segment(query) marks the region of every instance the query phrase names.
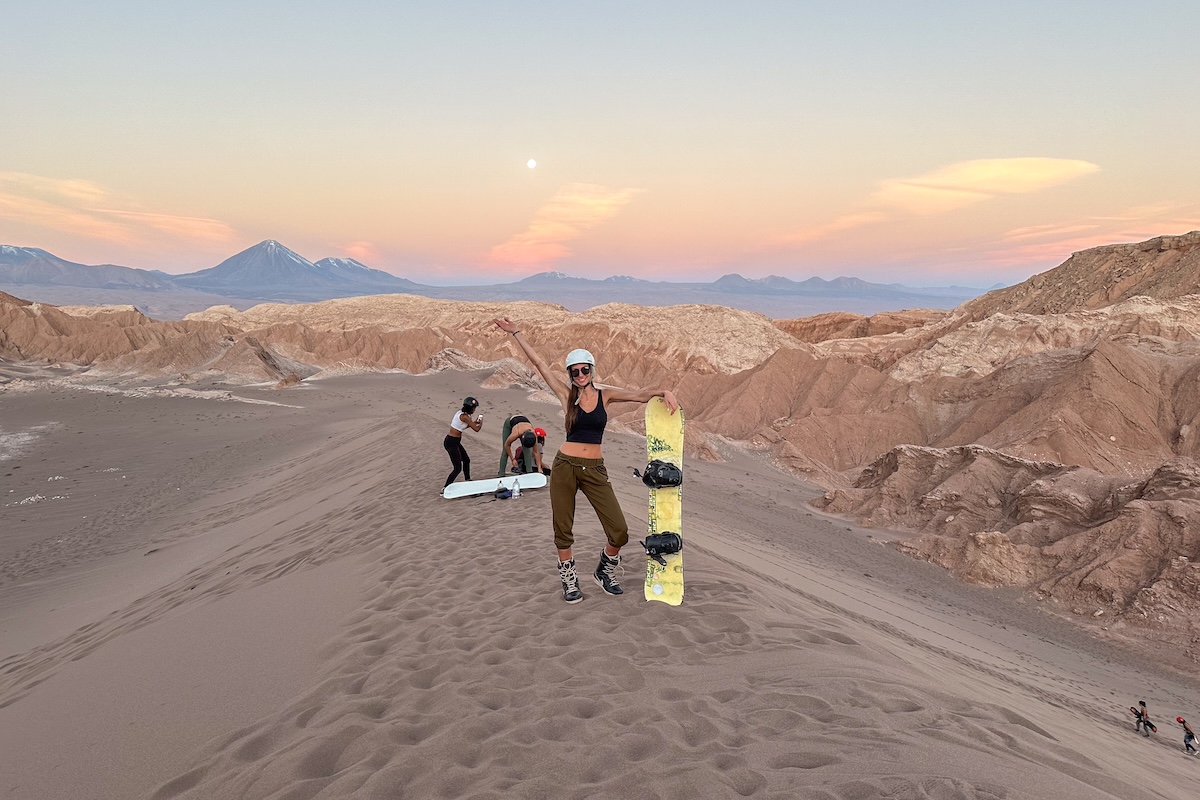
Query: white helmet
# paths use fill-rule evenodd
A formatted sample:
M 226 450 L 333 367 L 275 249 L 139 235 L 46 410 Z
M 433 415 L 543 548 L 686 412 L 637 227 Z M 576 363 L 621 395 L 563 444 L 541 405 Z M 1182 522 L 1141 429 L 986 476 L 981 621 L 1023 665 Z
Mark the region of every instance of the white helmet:
M 565 364 L 565 368 L 569 369 L 573 364 L 587 364 L 594 367 L 596 362 L 591 352 L 585 349 L 575 349 L 566 356 Z

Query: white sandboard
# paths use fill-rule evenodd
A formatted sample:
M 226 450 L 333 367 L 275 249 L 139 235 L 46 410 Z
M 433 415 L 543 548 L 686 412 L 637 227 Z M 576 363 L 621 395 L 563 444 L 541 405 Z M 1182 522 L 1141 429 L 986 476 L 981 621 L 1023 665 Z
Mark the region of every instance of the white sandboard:
M 511 490 L 518 482 L 522 492 L 532 489 L 543 488 L 547 485 L 547 476 L 539 472 L 526 474 L 512 475 L 501 478 L 494 478 L 462 482 L 454 482 L 444 488 L 443 497 L 447 499 L 451 499 L 483 494 L 493 493 L 502 486 Z

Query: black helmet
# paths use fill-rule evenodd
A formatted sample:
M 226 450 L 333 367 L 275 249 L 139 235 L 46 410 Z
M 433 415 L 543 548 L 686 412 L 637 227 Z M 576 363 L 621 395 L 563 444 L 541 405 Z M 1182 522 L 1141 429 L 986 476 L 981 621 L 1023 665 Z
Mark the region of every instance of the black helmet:
M 537 439 L 536 434 L 531 430 L 525 432 L 520 436 L 520 441 L 523 447 L 531 448 L 531 447 L 535 446 Z
M 464 401 L 462 408 L 464 413 L 469 413 L 475 410 L 479 404 L 478 400 L 472 396 L 467 396 Z

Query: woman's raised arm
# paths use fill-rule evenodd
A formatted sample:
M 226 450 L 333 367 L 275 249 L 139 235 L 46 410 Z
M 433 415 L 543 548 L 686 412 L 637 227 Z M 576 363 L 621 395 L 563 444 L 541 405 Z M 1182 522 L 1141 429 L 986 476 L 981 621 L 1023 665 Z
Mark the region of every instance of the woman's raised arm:
M 516 342 L 530 362 L 539 373 L 544 381 L 558 398 L 566 411 L 568 394 L 564 379 L 556 372 L 552 371 L 541 357 L 527 342 L 516 324 L 505 317 L 493 320 L 500 329 L 513 336 Z
M 605 391 L 606 404 L 616 402 L 637 402 L 644 403 L 655 397 L 662 396 L 672 415 L 678 408 L 678 402 L 671 390 L 663 389 L 632 391 L 621 389 L 610 389 Z

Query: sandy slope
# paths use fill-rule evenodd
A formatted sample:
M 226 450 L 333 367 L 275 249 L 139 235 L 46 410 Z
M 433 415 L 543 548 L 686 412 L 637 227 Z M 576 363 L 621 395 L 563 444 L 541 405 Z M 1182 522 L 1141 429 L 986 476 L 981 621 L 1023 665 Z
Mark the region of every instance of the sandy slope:
M 611 599 L 586 582 L 584 604 L 563 605 L 554 572 L 545 492 L 506 502 L 441 500 L 444 420 L 466 392 L 479 396 L 491 425 L 467 442 L 478 476 L 495 469 L 499 418 L 519 408 L 551 430 L 550 448 L 561 442 L 556 411 L 515 389 L 479 389 L 485 373 L 424 376 L 379 375 L 321 381 L 286 393 L 291 408 L 182 398 L 30 393 L 0 397 L 4 431 L 41 428 L 23 450 L 0 463 L 1 496 L 53 485 L 64 499 L 0 508 L 0 530 L 24 537 L 0 558 L 0 794 L 8 797 L 475 797 L 1131 798 L 1192 797 L 1199 763 L 1184 756 L 1167 716 L 1198 714 L 1200 687 L 1082 634 L 1008 593 L 961 586 L 943 571 L 880 546 L 874 535 L 807 509 L 813 490 L 732 449 L 725 463 L 689 462 L 686 513 L 688 599 L 678 610 L 642 601 L 638 592 Z M 642 441 L 618 434 L 605 443 L 608 464 L 633 531 L 644 525 L 643 488 L 628 472 L 642 461 Z M 1144 697 L 1161 725 L 1157 739 L 1135 737 L 1126 707 Z M 589 566 L 601 544 L 599 525 L 584 514 L 577 533 L 579 560 Z M 111 461 L 127 477 L 118 485 L 89 470 Z M 625 583 L 636 590 L 640 556 L 630 547 Z M 280 399 L 268 390 L 240 390 L 244 395 Z

